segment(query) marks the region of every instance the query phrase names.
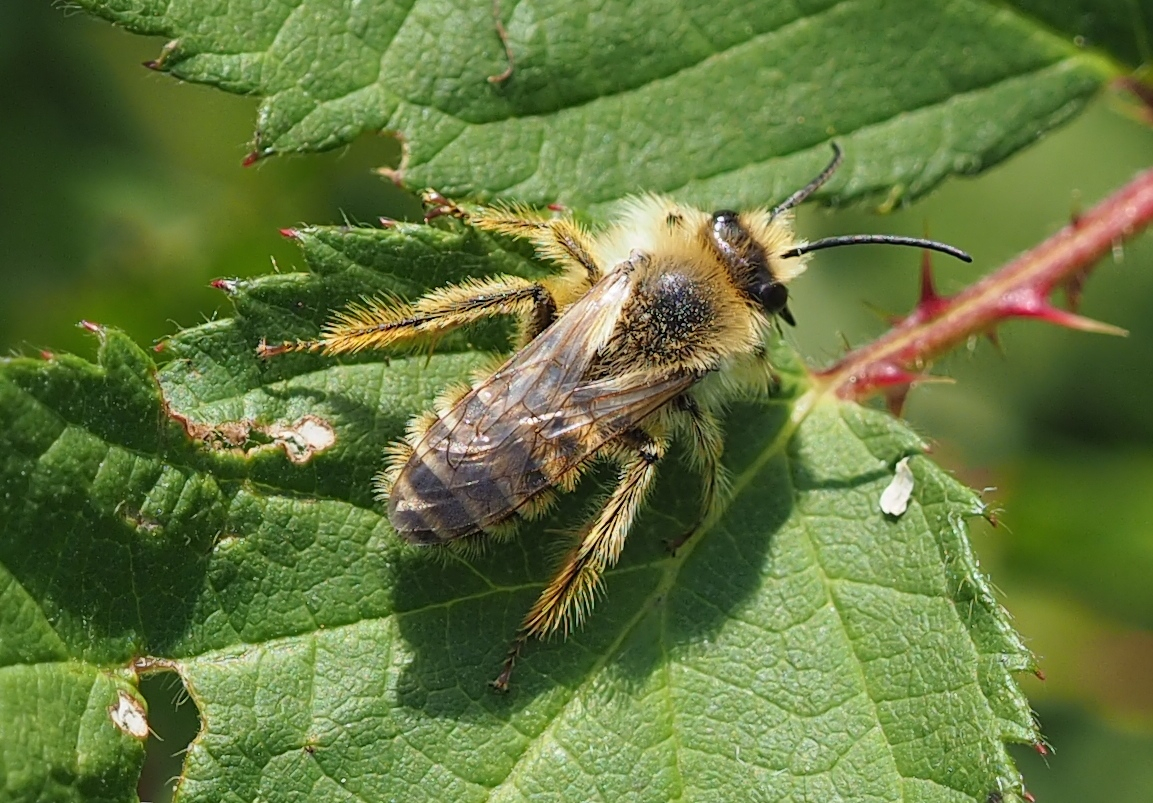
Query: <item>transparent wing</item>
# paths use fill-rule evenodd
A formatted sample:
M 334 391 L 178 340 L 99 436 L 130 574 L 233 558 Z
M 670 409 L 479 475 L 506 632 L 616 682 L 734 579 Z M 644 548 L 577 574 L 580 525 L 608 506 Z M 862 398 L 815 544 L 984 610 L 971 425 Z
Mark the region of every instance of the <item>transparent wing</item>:
M 690 386 L 697 378 L 688 374 L 655 374 L 642 370 L 589 382 L 585 377 L 598 352 L 612 334 L 631 288 L 629 272 L 622 267 L 608 274 L 548 328 L 429 427 L 390 492 L 389 518 L 402 536 L 420 543 L 438 543 L 466 535 L 505 519 L 536 494 L 556 483 L 557 478 Z

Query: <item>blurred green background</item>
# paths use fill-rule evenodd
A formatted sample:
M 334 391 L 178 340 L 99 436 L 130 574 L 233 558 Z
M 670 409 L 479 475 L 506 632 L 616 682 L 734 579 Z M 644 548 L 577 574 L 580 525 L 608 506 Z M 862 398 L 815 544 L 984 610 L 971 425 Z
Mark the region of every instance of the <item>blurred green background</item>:
M 0 350 L 16 353 L 50 349 L 93 355 L 94 343 L 75 326 L 82 318 L 120 327 L 145 343 L 229 310 L 223 295 L 207 286 L 212 278 L 298 269 L 302 260 L 276 230 L 299 223 L 374 222 L 379 215 L 404 216 L 415 209 L 397 190 L 369 172 L 397 155 L 391 140 L 368 136 L 344 151 L 303 158 L 278 158 L 242 169 L 257 101 L 177 82 L 139 66 L 162 45 L 42 2 L 0 2 L 0 254 Z M 1096 271 L 1085 292 L 1084 313 L 1129 329 L 1127 340 L 1075 333 L 1031 323 L 1010 323 L 1001 334 L 1001 352 L 983 340 L 943 361 L 935 370 L 957 381 L 916 388 L 905 411 L 910 422 L 935 443 L 935 456 L 1001 509 L 1001 526 L 973 528 L 981 559 L 1045 670 L 1047 681 L 1022 678 L 1054 754 L 1044 759 L 1025 747 L 1017 751 L 1029 787 L 1041 802 L 1153 800 L 1153 314 L 1153 240 L 1147 236 L 1130 243 Z M 804 236 L 875 231 L 931 236 L 965 247 L 976 257 L 973 266 L 937 259 L 938 286 L 955 291 L 1058 229 L 1075 209 L 1088 207 L 1151 163 L 1153 133 L 1123 96 L 1107 93 L 1075 122 L 980 178 L 953 180 L 926 201 L 883 218 L 863 210 L 801 209 L 798 226 Z M 884 328 L 873 308 L 905 312 L 916 298 L 917 252 L 886 249 L 844 249 L 822 254 L 795 287 L 793 307 L 801 326 L 787 335 L 819 366 Z M 179 769 L 179 752 L 195 732 L 197 718 L 171 677 L 159 676 L 145 682 L 158 735 L 142 789 L 146 800 L 164 798 L 161 788 Z

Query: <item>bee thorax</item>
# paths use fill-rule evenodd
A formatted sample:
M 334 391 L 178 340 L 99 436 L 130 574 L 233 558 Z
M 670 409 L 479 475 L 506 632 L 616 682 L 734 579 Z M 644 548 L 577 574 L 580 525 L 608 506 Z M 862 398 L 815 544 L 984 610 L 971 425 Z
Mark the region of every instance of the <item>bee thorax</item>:
M 614 338 L 623 356 L 643 359 L 650 363 L 667 364 L 681 362 L 711 331 L 716 315 L 715 303 L 707 287 L 696 278 L 682 272 L 664 272 L 652 277 L 638 286 L 632 302 L 625 310 L 619 329 L 619 337 Z

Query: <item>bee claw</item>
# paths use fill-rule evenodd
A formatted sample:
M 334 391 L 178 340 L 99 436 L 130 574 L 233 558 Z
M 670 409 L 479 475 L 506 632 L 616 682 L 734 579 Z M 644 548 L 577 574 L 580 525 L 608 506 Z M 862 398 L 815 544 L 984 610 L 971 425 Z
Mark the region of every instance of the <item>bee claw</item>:
M 489 682 L 489 687 L 499 694 L 507 694 L 512 667 L 507 661 L 506 666 L 497 678 Z
M 681 535 L 674 539 L 665 539 L 664 543 L 666 550 L 671 557 L 675 557 L 679 549 L 695 535 L 699 527 L 699 525 L 690 529 Z
M 462 220 L 468 221 L 468 214 L 456 204 L 435 190 L 425 190 L 420 197 L 426 209 L 424 219 L 426 223 L 442 216 L 450 216 Z
M 525 642 L 525 638 L 523 634 L 518 636 L 511 646 L 504 662 L 500 673 L 497 678 L 489 682 L 489 686 L 497 693 L 504 694 L 508 692 L 511 675 L 516 661 Z

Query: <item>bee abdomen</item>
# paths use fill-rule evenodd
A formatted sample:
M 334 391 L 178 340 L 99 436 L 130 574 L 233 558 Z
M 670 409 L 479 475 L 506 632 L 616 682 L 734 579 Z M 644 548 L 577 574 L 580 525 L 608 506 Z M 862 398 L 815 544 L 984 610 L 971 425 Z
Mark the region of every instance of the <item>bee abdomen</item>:
M 449 488 L 439 474 L 430 467 L 424 456 L 414 455 L 402 469 L 389 493 L 388 518 L 399 535 L 411 543 L 423 545 L 440 544 L 479 531 L 477 512 Z
M 424 545 L 441 544 L 479 532 L 508 520 L 517 509 L 552 484 L 544 472 L 536 466 L 525 444 L 514 440 L 493 451 L 476 449 L 472 444 L 433 439 L 433 445 L 415 451 L 399 472 L 389 492 L 388 517 L 398 534 L 411 543 Z M 440 421 L 429 432 L 435 436 Z

